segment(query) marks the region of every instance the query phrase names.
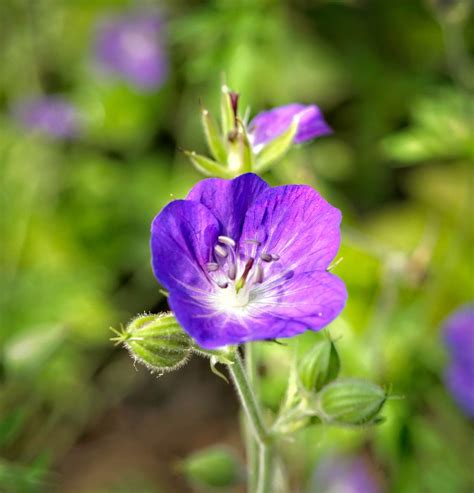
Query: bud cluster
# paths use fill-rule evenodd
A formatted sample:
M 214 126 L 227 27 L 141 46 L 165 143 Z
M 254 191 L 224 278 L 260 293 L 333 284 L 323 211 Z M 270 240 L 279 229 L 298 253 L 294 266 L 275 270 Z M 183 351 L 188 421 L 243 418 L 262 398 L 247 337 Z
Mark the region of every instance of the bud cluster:
M 239 113 L 239 94 L 232 91 L 224 84 L 221 89 L 221 96 L 220 127 L 215 121 L 208 110 L 203 107 L 201 109 L 201 121 L 207 144 L 213 158 L 209 158 L 192 151 L 183 151 L 198 171 L 208 176 L 214 176 L 224 178 L 231 178 L 246 172 L 253 172 L 260 173 L 266 171 L 273 162 L 282 157 L 290 148 L 297 133 L 300 116 L 296 114 L 287 129 L 264 145 L 254 145 L 255 138 L 247 122 L 249 116 L 241 117 Z
M 312 347 L 303 357 L 299 363 L 294 365 L 287 388 L 287 392 L 273 430 L 278 433 L 291 433 L 312 423 L 321 422 L 334 425 L 351 426 L 377 424 L 383 419 L 379 415 L 388 397 L 387 392 L 377 385 L 371 382 L 359 379 L 338 379 L 340 368 L 340 359 L 334 341 L 327 335 Z

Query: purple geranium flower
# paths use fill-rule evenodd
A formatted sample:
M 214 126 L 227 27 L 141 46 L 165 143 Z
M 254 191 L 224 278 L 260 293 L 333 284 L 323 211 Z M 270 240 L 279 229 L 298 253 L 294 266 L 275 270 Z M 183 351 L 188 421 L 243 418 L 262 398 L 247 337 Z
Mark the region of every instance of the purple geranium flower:
M 46 96 L 38 99 L 32 99 L 18 103 L 13 109 L 13 113 L 18 122 L 26 129 L 37 131 L 54 138 L 70 138 L 75 136 L 79 129 L 78 115 L 76 109 L 69 103 L 65 100 L 57 96 Z
M 97 36 L 95 49 L 97 61 L 104 70 L 122 77 L 141 89 L 149 90 L 154 89 L 162 85 L 167 75 L 168 69 L 168 62 L 161 38 L 162 27 L 160 19 L 155 12 L 141 12 L 126 15 L 110 17 L 100 25 Z
M 375 475 L 371 465 L 368 460 L 362 457 L 334 456 L 321 461 L 315 475 L 315 482 L 318 486 L 318 491 L 326 493 L 378 493 L 382 492 L 380 484 Z
M 320 109 L 315 105 L 306 105 L 294 103 L 272 109 L 258 114 L 249 124 L 249 134 L 256 153 L 266 144 L 277 137 L 288 129 L 295 117 L 299 117 L 299 122 L 297 132 L 294 139 L 294 143 L 301 143 L 333 132 L 325 121 Z
M 445 376 L 446 384 L 453 397 L 459 405 L 469 416 L 474 417 L 474 305 L 470 305 L 462 307 L 453 313 L 444 324 L 444 333 L 445 341 L 451 356 L 451 362 L 446 371 Z
M 191 190 L 186 199 L 172 202 L 153 220 L 151 238 L 152 263 L 155 276 L 169 292 L 169 304 L 181 326 L 203 347 L 212 348 L 249 341 L 293 336 L 307 329 L 317 330 L 327 325 L 341 312 L 347 296 L 344 283 L 326 270 L 339 249 L 341 212 L 324 200 L 314 189 L 305 185 L 288 185 L 273 188 L 255 174 L 248 173 L 231 180 L 212 178 L 201 181 Z

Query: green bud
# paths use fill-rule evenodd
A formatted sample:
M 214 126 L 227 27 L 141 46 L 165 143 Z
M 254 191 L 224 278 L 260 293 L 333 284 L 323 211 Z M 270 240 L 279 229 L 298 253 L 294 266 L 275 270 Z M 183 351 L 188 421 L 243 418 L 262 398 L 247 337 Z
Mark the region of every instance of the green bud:
M 328 423 L 347 425 L 358 425 L 374 423 L 387 398 L 387 394 L 382 388 L 375 384 L 367 381 L 356 379 L 344 379 L 332 383 L 323 388 L 319 394 L 317 402 L 318 414 L 322 420 Z
M 284 156 L 291 147 L 299 125 L 299 120 L 296 116 L 287 130 L 264 146 L 262 150 L 258 153 L 255 166 L 255 172 L 261 173 L 267 170 L 272 162 Z
M 151 370 L 161 373 L 177 369 L 187 362 L 191 354 L 192 340 L 183 330 L 170 312 L 157 315 L 141 315 L 132 320 L 123 332 L 119 333 L 115 340 L 119 343 L 123 343 L 133 358 L 146 366 Z
M 326 385 L 337 378 L 340 368 L 340 359 L 336 347 L 331 339 L 325 337 L 325 340 L 319 342 L 309 351 L 304 355 L 299 368 L 300 381 L 307 390 L 314 391 L 319 391 Z
M 222 446 L 216 446 L 198 452 L 190 456 L 182 463 L 180 467 L 190 482 L 202 487 L 207 491 L 210 488 L 224 488 L 233 486 L 240 480 L 241 474 L 241 467 L 232 451 Z

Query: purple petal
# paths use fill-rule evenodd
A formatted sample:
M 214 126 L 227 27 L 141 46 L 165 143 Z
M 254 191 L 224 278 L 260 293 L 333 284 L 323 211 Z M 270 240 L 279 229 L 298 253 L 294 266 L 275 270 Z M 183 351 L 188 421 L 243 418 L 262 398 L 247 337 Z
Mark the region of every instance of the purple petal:
M 314 270 L 325 270 L 336 255 L 340 244 L 340 232 L 341 212 L 326 201 L 310 186 L 302 185 L 288 185 L 269 189 L 259 197 L 247 213 L 241 238 L 244 240 L 257 239 L 261 244 L 257 252 L 258 256 L 264 253 L 277 254 L 287 269 L 300 272 L 310 272 Z
M 198 183 L 188 194 L 187 200 L 200 202 L 208 208 L 220 222 L 223 228 L 221 232 L 237 241 L 239 239 L 246 212 L 255 200 L 266 190 L 270 188 L 266 182 L 256 175 L 251 173 L 247 173 L 232 180 L 227 180 L 216 178 L 205 179 Z
M 266 298 L 251 304 L 245 316 L 220 310 L 218 305 L 213 302 L 213 297 L 208 294 L 190 291 L 171 291 L 168 302 L 177 319 L 189 335 L 205 348 L 212 349 L 231 344 L 239 344 L 250 341 L 290 337 L 301 333 L 308 329 L 317 330 L 325 326 L 338 316 L 344 306 L 347 296 L 344 284 L 339 278 L 326 272 L 321 272 L 299 276 L 286 283 L 280 292 L 271 291 Z
M 467 367 L 455 361 L 446 371 L 445 378 L 447 387 L 455 400 L 468 416 L 474 417 L 474 365 L 467 366 Z
M 250 133 L 253 138 L 253 146 L 258 149 L 262 146 L 274 139 L 288 129 L 296 115 L 300 117 L 297 133 L 294 139 L 294 143 L 301 143 L 333 132 L 325 121 L 320 109 L 314 105 L 308 106 L 294 103 L 285 106 L 277 107 L 271 110 L 259 113 L 251 122 L 249 126 Z
M 462 360 L 467 365 L 474 365 L 474 305 L 466 305 L 456 310 L 444 323 L 444 339 L 449 349 L 453 359 Z
M 121 76 L 138 87 L 147 90 L 153 89 L 160 86 L 165 80 L 168 70 L 167 58 L 160 38 L 161 32 L 161 21 L 155 12 L 148 13 L 132 14 L 112 17 L 102 23 L 98 31 L 95 48 L 97 60 L 103 69 Z
M 77 133 L 79 129 L 78 115 L 75 108 L 65 100 L 57 96 L 49 96 L 22 102 L 16 105 L 13 112 L 18 122 L 26 129 L 38 131 L 46 135 L 57 138 L 67 138 L 74 137 Z
M 209 289 L 209 282 L 207 278 L 206 264 L 209 260 L 219 232 L 219 225 L 216 219 L 206 207 L 196 202 L 178 200 L 170 203 L 154 219 L 151 230 L 151 242 L 152 264 L 154 273 L 159 282 L 167 289 L 198 291 Z
M 474 305 L 468 305 L 458 309 L 445 321 L 443 330 L 445 342 L 450 353 L 451 358 L 451 363 L 446 372 L 446 383 L 447 387 L 461 408 L 465 411 L 468 416 L 474 417 Z
M 378 493 L 382 491 L 381 486 L 374 473 L 372 466 L 364 457 L 334 456 L 324 459 L 319 465 L 315 475 L 315 482 L 321 491 L 328 492 L 355 493 Z

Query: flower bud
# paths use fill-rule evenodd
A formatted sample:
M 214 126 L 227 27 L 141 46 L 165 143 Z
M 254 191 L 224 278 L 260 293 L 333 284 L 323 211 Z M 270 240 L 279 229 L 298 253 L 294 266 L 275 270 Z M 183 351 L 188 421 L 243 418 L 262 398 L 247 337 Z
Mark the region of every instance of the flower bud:
M 122 342 L 129 351 L 132 357 L 145 365 L 152 371 L 163 372 L 175 370 L 185 364 L 191 355 L 192 340 L 183 330 L 170 312 L 157 315 L 140 315 L 130 322 L 125 331 L 116 338 L 117 342 Z
M 301 362 L 299 370 L 300 381 L 307 390 L 314 391 L 318 391 L 326 385 L 337 378 L 340 368 L 340 359 L 336 347 L 331 339 L 328 338 L 318 343 L 309 351 L 305 354 Z
M 382 408 L 387 398 L 387 394 L 382 388 L 375 384 L 367 381 L 355 379 L 345 379 L 331 383 L 322 389 L 318 397 L 318 413 L 323 421 L 334 424 L 349 425 L 359 425 L 373 423 L 377 421 L 375 419 Z
M 234 486 L 239 480 L 241 476 L 241 467 L 232 451 L 223 446 L 217 446 L 199 451 L 188 457 L 181 465 L 182 470 L 190 482 L 198 486 L 208 489 L 221 488 L 228 488 Z

